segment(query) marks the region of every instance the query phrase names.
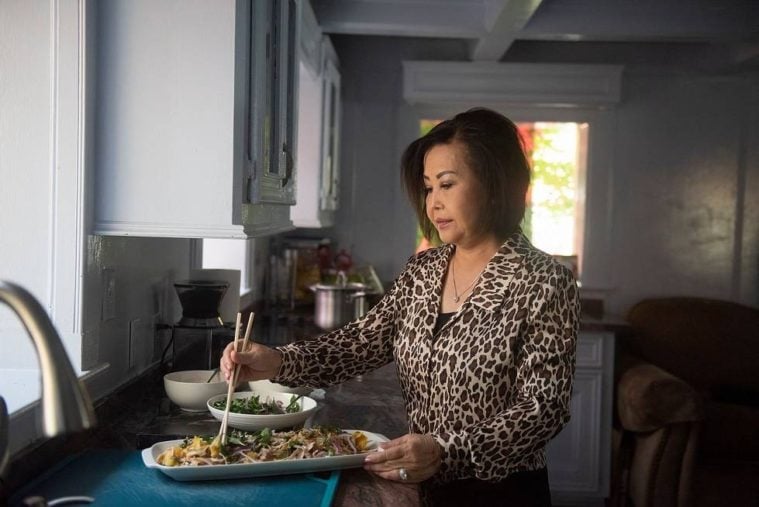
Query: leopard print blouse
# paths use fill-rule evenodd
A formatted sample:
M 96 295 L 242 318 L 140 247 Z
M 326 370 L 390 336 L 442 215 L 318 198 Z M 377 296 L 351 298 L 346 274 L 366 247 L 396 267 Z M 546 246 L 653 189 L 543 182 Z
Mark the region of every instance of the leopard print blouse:
M 498 481 L 517 471 L 544 468 L 546 443 L 568 422 L 578 325 L 579 299 L 576 283 L 570 271 L 531 245 L 520 232 L 509 237 L 487 265 L 473 291 L 455 315 L 433 336 L 447 266 L 455 247 L 449 244 L 414 255 L 385 296 L 363 317 L 317 339 L 282 346 L 283 364 L 273 381 L 289 385 L 327 386 L 345 381 L 395 360 L 408 416 L 410 433 L 431 434 L 445 450 L 442 466 L 431 482 L 439 483 L 468 478 Z

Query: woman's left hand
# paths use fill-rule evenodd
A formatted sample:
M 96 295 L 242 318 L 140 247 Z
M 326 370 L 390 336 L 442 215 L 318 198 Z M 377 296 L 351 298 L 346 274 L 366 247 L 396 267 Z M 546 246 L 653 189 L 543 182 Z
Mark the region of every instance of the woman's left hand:
M 415 483 L 423 481 L 434 475 L 441 466 L 442 448 L 432 436 L 419 434 L 408 434 L 380 445 L 378 450 L 370 453 L 365 460 L 364 469 L 388 480 Z

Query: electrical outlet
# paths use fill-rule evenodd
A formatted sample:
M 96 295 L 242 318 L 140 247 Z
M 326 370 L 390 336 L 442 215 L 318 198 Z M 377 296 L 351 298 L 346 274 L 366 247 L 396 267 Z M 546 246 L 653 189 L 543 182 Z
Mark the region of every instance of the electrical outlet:
M 116 285 L 115 268 L 103 268 L 101 275 L 102 296 L 101 301 L 101 323 L 109 320 L 115 318 L 116 314 L 115 305 L 116 307 Z

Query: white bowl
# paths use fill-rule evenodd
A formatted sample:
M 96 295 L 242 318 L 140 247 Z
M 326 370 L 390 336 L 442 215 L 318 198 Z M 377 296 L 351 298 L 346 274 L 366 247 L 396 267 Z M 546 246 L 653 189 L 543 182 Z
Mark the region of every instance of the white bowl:
M 316 401 L 304 395 L 297 402 L 301 408 L 299 412 L 283 414 L 260 415 L 235 413 L 230 411 L 228 422 L 230 427 L 248 431 L 259 430 L 265 428 L 275 429 L 286 428 L 301 425 L 315 412 L 317 405 Z M 282 402 L 286 407 L 294 395 L 289 393 L 263 392 L 242 391 L 233 393 L 232 399 L 250 398 L 251 396 L 258 395 L 261 401 L 268 401 L 272 400 Z M 223 420 L 224 410 L 213 407 L 213 403 L 226 398 L 226 394 L 221 394 L 208 399 L 207 404 L 208 409 L 215 418 L 219 421 Z
M 249 381 L 248 384 L 249 389 L 254 392 L 264 392 L 268 393 L 272 392 L 291 393 L 299 395 L 308 395 L 314 390 L 309 387 L 288 387 L 278 383 L 274 383 L 268 380 L 259 380 L 257 381 Z
M 169 399 L 183 410 L 194 412 L 205 412 L 207 408 L 207 402 L 210 397 L 227 392 L 227 383 L 217 374 L 211 382 L 206 382 L 212 374 L 214 370 L 187 370 L 168 373 L 164 377 L 164 387 Z

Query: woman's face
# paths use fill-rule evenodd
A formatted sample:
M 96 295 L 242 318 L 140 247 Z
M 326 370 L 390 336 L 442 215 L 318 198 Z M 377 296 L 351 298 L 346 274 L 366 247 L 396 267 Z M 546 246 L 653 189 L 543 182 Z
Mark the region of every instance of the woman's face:
M 442 241 L 466 247 L 474 245 L 483 239 L 479 218 L 480 201 L 482 196 L 481 186 L 467 160 L 465 146 L 456 140 L 451 143 L 434 145 L 427 153 L 424 160 L 424 173 L 426 212 L 429 219 L 435 226 Z

